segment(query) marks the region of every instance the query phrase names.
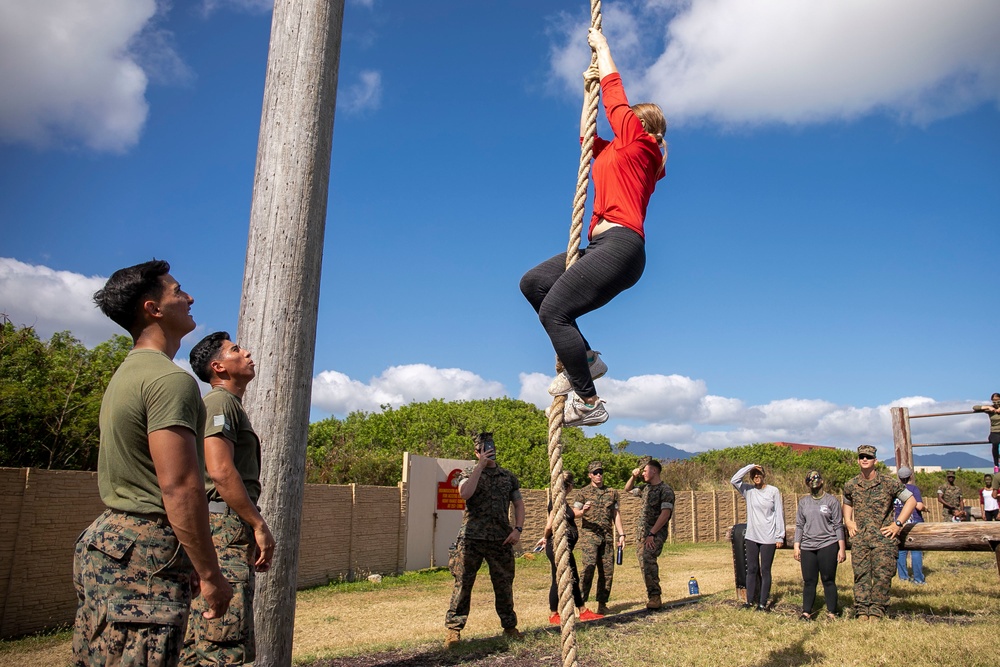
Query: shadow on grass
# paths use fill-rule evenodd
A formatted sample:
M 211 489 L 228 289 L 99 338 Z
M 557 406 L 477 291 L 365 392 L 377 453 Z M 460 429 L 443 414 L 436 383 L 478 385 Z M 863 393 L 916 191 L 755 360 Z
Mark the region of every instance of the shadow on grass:
M 794 667 L 800 665 L 809 665 L 824 664 L 825 654 L 817 651 L 810 651 L 805 648 L 806 637 L 802 637 L 799 641 L 784 647 L 771 650 L 760 662 L 756 663 L 759 667 L 768 667 L 779 664 L 783 667 Z
M 319 660 L 309 663 L 309 667 L 430 667 L 456 665 L 478 666 L 483 667 L 501 663 L 506 667 L 536 667 L 540 664 L 559 663 L 551 654 L 549 647 L 526 645 L 520 641 L 497 637 L 463 640 L 455 647 L 446 649 L 439 645 L 408 650 L 388 651 L 376 654 Z M 590 627 L 619 627 L 623 629 L 642 618 L 698 603 L 703 598 L 695 597 L 665 604 L 658 610 L 640 609 L 613 614 L 600 619 L 583 623 L 577 622 L 577 631 Z M 561 631 L 559 625 L 524 632 L 526 637 L 537 637 L 548 634 L 560 635 Z
M 495 637 L 478 639 L 464 640 L 457 646 L 448 650 L 439 645 L 434 648 L 390 651 L 374 654 L 320 660 L 309 663 L 310 667 L 434 667 L 440 665 L 467 665 L 488 664 L 502 655 L 508 655 L 518 642 Z M 505 665 L 519 665 L 519 660 L 504 660 Z M 535 664 L 534 658 L 522 664 Z

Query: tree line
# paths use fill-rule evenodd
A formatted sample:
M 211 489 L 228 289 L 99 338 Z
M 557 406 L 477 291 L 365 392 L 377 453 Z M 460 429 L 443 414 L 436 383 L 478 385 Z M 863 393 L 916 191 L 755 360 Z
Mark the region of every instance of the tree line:
M 333 417 L 309 424 L 307 448 L 307 483 L 393 485 L 401 481 L 403 453 L 454 459 L 473 459 L 472 437 L 481 430 L 494 432 L 499 463 L 517 474 L 524 488 L 548 487 L 547 421 L 542 410 L 527 402 L 508 398 L 461 401 L 434 400 L 397 407 L 382 405 L 380 411 L 354 411 L 342 419 Z M 96 470 L 98 446 L 100 401 L 111 377 L 131 348 L 131 339 L 120 334 L 90 349 L 64 330 L 43 341 L 32 327 L 17 327 L 0 314 L 0 466 L 79 470 Z M 704 452 L 682 461 L 663 461 L 663 479 L 677 490 L 726 490 L 732 473 L 747 463 L 761 463 L 769 473 L 767 481 L 787 493 L 805 493 L 804 474 L 814 469 L 822 471 L 829 491 L 837 493 L 858 471 L 854 450 L 818 449 L 800 453 L 766 442 Z M 607 484 L 620 489 L 640 459 L 625 440 L 615 443 L 603 434 L 587 435 L 582 428 L 562 429 L 564 467 L 575 474 L 578 486 L 587 483 L 587 464 L 594 459 L 602 460 Z M 982 480 L 978 473 L 959 470 L 956 481 L 966 498 L 975 498 Z M 942 473 L 918 473 L 915 481 L 930 501 L 945 478 Z
M 38 467 L 52 469 L 95 470 L 99 443 L 99 416 L 101 399 L 108 382 L 131 348 L 132 340 L 125 336 L 115 336 L 90 350 L 67 331 L 55 333 L 48 341 L 40 339 L 32 327 L 15 327 L 6 316 L 0 316 L 0 450 L 0 467 Z

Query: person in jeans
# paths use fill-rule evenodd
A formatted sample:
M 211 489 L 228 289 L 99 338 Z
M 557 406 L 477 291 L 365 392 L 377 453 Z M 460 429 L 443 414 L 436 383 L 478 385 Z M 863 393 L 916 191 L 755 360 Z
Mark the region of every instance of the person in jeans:
M 911 551 L 900 549 L 897 559 L 897 575 L 901 581 L 910 581 L 921 586 L 926 582 L 922 567 L 922 551 L 915 550 Z M 916 505 L 907 522 L 911 524 L 924 522 L 922 512 L 925 506 L 922 500 L 922 495 L 918 487 L 912 483 L 912 471 L 909 467 L 903 466 L 898 469 L 897 474 L 900 480 L 913 495 L 916 500 Z M 893 501 L 895 518 L 898 519 L 903 503 L 897 499 Z M 907 554 L 909 554 L 912 568 L 912 576 L 909 576 L 907 569 Z
M 771 568 L 776 550 L 784 545 L 785 527 L 781 492 L 775 487 L 765 484 L 765 475 L 763 467 L 757 464 L 750 464 L 735 472 L 730 481 L 745 499 L 747 507 L 747 526 L 745 536 L 745 550 L 747 561 L 747 601 L 744 608 L 767 612 L 771 583 Z M 742 480 L 748 473 L 753 483 L 747 483 Z
M 838 597 L 836 583 L 837 566 L 846 560 L 846 546 L 843 529 L 842 512 L 840 502 L 830 494 L 824 491 L 824 481 L 819 471 L 810 471 L 804 480 L 811 494 L 800 499 L 797 510 L 793 552 L 794 559 L 800 562 L 804 585 L 801 620 L 811 620 L 813 616 L 812 610 L 815 602 L 818 577 L 822 579 L 827 619 L 836 618 Z

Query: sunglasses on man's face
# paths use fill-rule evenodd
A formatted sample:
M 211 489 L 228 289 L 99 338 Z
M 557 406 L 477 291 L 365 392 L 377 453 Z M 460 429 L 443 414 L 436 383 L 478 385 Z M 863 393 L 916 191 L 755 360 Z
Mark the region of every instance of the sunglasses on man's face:
M 860 460 L 874 460 L 875 456 L 864 454 L 858 456 L 859 461 Z
M 605 472 L 601 469 L 597 470 L 593 470 L 591 474 L 596 475 L 603 475 L 603 472 Z

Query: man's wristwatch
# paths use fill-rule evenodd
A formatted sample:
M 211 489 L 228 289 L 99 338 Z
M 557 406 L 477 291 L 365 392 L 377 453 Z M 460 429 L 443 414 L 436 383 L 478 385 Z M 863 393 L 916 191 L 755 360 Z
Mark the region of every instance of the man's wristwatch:
M 649 532 L 646 537 L 648 538 L 652 537 L 655 538 L 655 534 L 653 532 Z
M 898 520 L 898 519 L 894 521 L 894 522 L 897 527 L 903 527 L 903 523 Z
M 523 527 L 516 526 L 515 529 L 516 530 L 520 533 L 523 533 Z

